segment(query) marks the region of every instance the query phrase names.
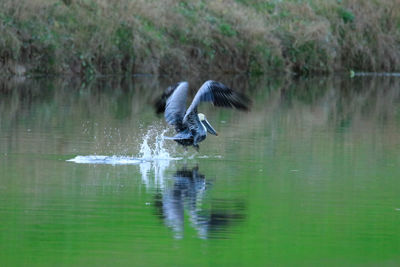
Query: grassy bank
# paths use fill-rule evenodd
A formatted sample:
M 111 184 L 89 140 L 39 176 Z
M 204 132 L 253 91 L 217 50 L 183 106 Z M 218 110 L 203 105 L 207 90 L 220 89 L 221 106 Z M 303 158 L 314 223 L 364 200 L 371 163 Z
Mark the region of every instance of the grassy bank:
M 73 73 L 83 75 L 126 73 L 185 74 L 197 72 L 242 73 L 291 72 L 302 74 L 313 73 L 326 73 L 353 69 L 363 71 L 400 71 L 400 6 L 396 0 L 345 0 L 341 1 L 307 0 L 270 1 L 250 0 L 189 1 L 167 0 L 163 1 L 129 0 L 112 1 L 102 0 L 1 0 L 0 5 L 0 71 L 3 75 L 8 74 L 40 73 L 45 74 Z

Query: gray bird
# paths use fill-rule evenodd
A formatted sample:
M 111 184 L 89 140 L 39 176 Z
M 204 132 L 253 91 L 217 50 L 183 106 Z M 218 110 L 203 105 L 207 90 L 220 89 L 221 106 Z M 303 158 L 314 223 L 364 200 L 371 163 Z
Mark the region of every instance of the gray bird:
M 190 106 L 186 109 L 187 96 L 189 88 L 186 81 L 180 82 L 167 88 L 155 104 L 156 112 L 159 114 L 164 112 L 166 122 L 170 125 L 174 126 L 177 133 L 174 137 L 166 137 L 175 141 L 179 144 L 185 147 L 192 146 L 198 150 L 200 145 L 197 145 L 206 138 L 208 132 L 214 135 L 219 135 L 207 120 L 205 115 L 197 111 L 198 105 L 202 102 L 211 102 L 214 106 L 223 107 L 234 108 L 247 111 L 251 103 L 250 99 L 240 93 L 236 92 L 219 82 L 209 80 L 202 85 L 196 94 Z

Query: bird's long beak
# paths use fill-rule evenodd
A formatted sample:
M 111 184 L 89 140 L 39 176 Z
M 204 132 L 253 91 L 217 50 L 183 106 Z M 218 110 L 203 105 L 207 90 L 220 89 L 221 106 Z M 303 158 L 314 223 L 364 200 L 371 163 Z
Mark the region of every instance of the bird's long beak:
M 218 133 L 216 131 L 205 118 L 203 121 L 204 125 L 209 133 L 214 135 L 218 136 Z

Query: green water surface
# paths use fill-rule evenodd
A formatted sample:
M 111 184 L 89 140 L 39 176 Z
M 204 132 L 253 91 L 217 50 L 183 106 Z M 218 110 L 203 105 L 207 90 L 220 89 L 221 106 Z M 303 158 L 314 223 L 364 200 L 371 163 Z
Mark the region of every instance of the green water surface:
M 219 133 L 219 137 L 209 136 L 200 146 L 200 152 L 185 151 L 169 141 L 162 144 L 172 159 L 149 161 L 138 164 L 80 164 L 66 161 L 77 156 L 97 155 L 139 157 L 144 137 L 150 134 L 148 147 L 155 149 L 155 136 L 167 127 L 162 118 L 155 115 L 151 104 L 163 88 L 177 81 L 149 77 L 136 77 L 131 79 L 103 79 L 89 83 L 70 80 L 51 79 L 2 81 L 0 89 L 0 266 L 328 266 L 399 266 L 400 259 L 400 79 L 395 77 L 368 77 L 291 80 L 270 80 L 264 77 L 254 79 L 225 77 L 218 79 L 231 87 L 244 92 L 254 101 L 251 112 L 245 113 L 203 105 L 200 109 Z M 193 80 L 193 87 L 201 86 L 201 81 Z

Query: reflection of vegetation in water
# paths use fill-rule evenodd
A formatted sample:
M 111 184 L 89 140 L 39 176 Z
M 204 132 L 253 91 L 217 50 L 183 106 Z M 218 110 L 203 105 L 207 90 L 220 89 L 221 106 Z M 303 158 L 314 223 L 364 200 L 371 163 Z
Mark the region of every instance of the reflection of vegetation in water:
M 88 142 L 85 146 L 89 151 L 101 153 L 101 149 L 106 149 L 110 153 L 118 152 L 125 143 L 129 144 L 123 151 L 136 151 L 139 141 L 135 140 L 146 127 L 155 121 L 163 125 L 163 120 L 155 116 L 151 103 L 162 90 L 174 81 L 168 80 L 158 80 L 153 77 L 140 77 L 132 79 L 98 79 L 86 84 L 76 80 L 49 80 L 45 79 L 18 81 L 2 81 L 1 86 L 2 103 L 0 107 L 1 121 L 1 131 L 8 131 L 12 129 L 17 133 L 22 127 L 34 134 L 49 132 L 58 134 L 47 137 L 56 142 L 62 136 L 66 137 L 76 135 L 88 140 L 96 139 L 91 149 Z M 238 113 L 233 111 L 213 109 L 209 104 L 199 108 L 209 116 L 210 120 L 223 136 L 216 138 L 210 138 L 208 147 L 213 148 L 219 138 L 232 138 L 251 132 L 254 127 L 263 127 L 270 128 L 279 125 L 276 129 L 283 129 L 281 125 L 291 129 L 306 127 L 310 130 L 335 128 L 339 131 L 354 130 L 371 125 L 374 121 L 383 126 L 395 125 L 398 121 L 398 80 L 394 77 L 356 77 L 352 79 L 335 78 L 331 79 L 312 78 L 295 80 L 290 80 L 283 78 L 274 80 L 267 77 L 259 77 L 248 80 L 241 76 L 237 77 L 220 77 L 226 84 L 251 96 L 254 101 L 252 111 L 248 113 Z M 191 88 L 195 88 L 204 81 L 191 81 Z M 236 125 L 248 125 L 248 127 L 232 128 Z M 113 124 L 108 123 L 113 119 Z M 64 143 L 61 147 L 68 146 Z M 44 146 L 49 145 L 43 142 Z
M 396 106 L 400 100 L 400 96 L 396 89 L 400 83 L 399 79 L 392 77 L 365 77 L 353 79 L 343 79 L 339 78 L 311 78 L 295 80 L 287 80 L 281 83 L 269 85 L 267 92 L 268 96 L 265 96 L 264 101 L 256 102 L 257 105 L 262 105 L 269 101 L 274 101 L 278 96 L 279 100 L 279 108 L 285 107 L 289 111 L 304 108 L 315 108 L 319 107 L 318 112 L 322 110 L 325 114 L 329 114 L 326 124 L 333 122 L 338 125 L 344 124 L 348 125 L 354 117 L 360 116 L 365 117 L 376 117 L 383 123 L 393 116 L 392 111 L 396 110 Z M 259 88 L 265 88 L 260 85 Z
M 154 120 L 153 111 L 148 104 L 151 100 L 152 94 L 159 86 L 152 78 L 143 83 L 137 79 L 134 85 L 131 80 L 123 79 L 107 79 L 95 80 L 89 84 L 84 84 L 77 80 L 55 80 L 41 79 L 37 80 L 29 80 L 22 82 L 3 82 L 1 87 L 2 103 L 0 107 L 1 121 L 1 131 L 18 133 L 23 128 L 31 134 L 42 134 L 53 133 L 47 137 L 55 142 L 62 136 L 68 141 L 68 136 L 78 136 L 95 145 L 94 152 L 101 153 L 100 149 L 110 149 L 109 153 L 121 148 L 126 140 L 131 153 L 138 149 L 132 143 L 137 136 L 139 129 L 152 122 L 152 120 L 136 120 L 136 114 L 140 113 L 142 118 L 150 117 Z M 115 149 L 111 147 L 115 142 L 120 142 Z M 117 124 L 109 124 L 109 121 L 116 119 Z M 52 144 L 43 142 L 43 147 Z
M 288 138 L 286 145 L 290 146 L 289 139 L 296 143 L 298 139 L 304 139 L 304 144 L 316 141 L 314 136 L 317 132 L 322 136 L 334 138 L 336 132 L 347 132 L 348 138 L 358 135 L 367 138 L 372 138 L 373 132 L 385 129 L 394 129 L 398 127 L 397 112 L 400 99 L 400 94 L 397 89 L 400 82 L 396 77 L 358 77 L 354 79 L 335 77 L 337 78 L 324 79 L 314 78 L 295 80 L 283 80 L 279 82 L 259 79 L 256 86 L 252 81 L 251 94 L 254 101 L 254 106 L 251 112 L 247 114 L 234 114 L 230 121 L 229 125 L 222 124 L 214 126 L 221 132 L 221 137 L 231 139 L 250 137 L 258 142 L 271 144 L 270 149 L 279 141 L 274 138 L 284 135 Z M 218 150 L 226 151 L 221 154 L 229 156 L 229 151 L 234 149 L 235 141 L 220 144 L 214 139 L 210 138 L 208 147 L 217 146 L 216 154 Z M 383 132 L 390 134 L 385 141 L 389 144 L 395 142 L 395 131 L 388 130 Z M 245 151 L 245 146 L 242 152 L 247 154 L 251 151 Z M 380 124 L 382 128 L 375 128 Z

